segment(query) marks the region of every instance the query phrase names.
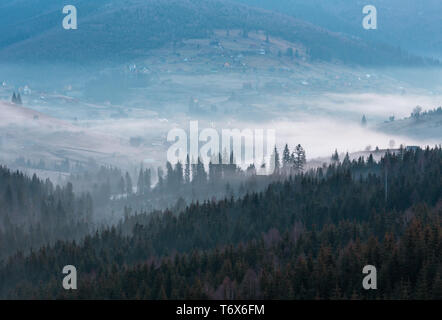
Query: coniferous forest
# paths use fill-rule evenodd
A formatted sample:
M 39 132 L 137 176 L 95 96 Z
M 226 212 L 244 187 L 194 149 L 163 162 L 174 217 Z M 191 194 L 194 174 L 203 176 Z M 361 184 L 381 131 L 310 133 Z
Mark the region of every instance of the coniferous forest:
M 136 211 L 126 215 L 119 223 L 94 229 L 90 222 L 92 202 L 88 193 L 81 196 L 72 194 L 72 185 L 54 188 L 49 181 L 44 182 L 1 168 L 0 199 L 0 213 L 5 222 L 0 234 L 1 253 L 7 250 L 16 252 L 3 257 L 0 267 L 0 297 L 11 299 L 442 299 L 442 178 L 442 148 L 437 147 L 422 149 L 401 149 L 396 152 L 387 152 L 378 163 L 371 157 L 350 161 L 347 156 L 343 161 L 336 159 L 328 166 L 286 174 L 283 165 L 278 166 L 270 183 L 259 191 L 248 191 L 242 196 L 193 202 L 185 207 L 153 211 Z M 75 265 L 78 272 L 78 290 L 65 291 L 61 285 L 62 270 L 65 265 Z M 377 268 L 377 290 L 365 290 L 362 285 L 363 269 L 367 264 Z M 16 226 L 25 218 L 42 222 L 26 233 Z M 25 246 L 16 241 L 29 241 L 34 246 Z M 51 231 L 65 232 L 62 238 Z

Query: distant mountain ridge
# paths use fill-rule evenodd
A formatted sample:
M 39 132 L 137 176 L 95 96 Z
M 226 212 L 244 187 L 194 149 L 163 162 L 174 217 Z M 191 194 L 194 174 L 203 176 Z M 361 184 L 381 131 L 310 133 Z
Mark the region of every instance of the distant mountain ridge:
M 391 0 L 387 1 L 381 0 L 373 0 L 369 1 L 361 0 L 274 0 L 237 0 L 238 2 L 279 12 L 307 21 L 335 32 L 340 32 L 359 37 L 365 40 L 386 43 L 394 46 L 398 46 L 413 53 L 438 58 L 442 58 L 442 21 L 440 17 L 442 13 L 442 4 L 440 0 Z M 378 30 L 366 30 L 362 28 L 362 21 L 363 15 L 362 8 L 367 5 L 376 6 Z
M 147 55 L 150 49 L 157 48 L 169 43 L 191 38 L 209 38 L 213 36 L 213 31 L 221 29 L 240 29 L 245 31 L 262 30 L 270 35 L 301 43 L 307 48 L 312 59 L 326 61 L 341 61 L 351 64 L 378 65 L 405 64 L 421 64 L 421 60 L 391 47 L 369 44 L 358 39 L 335 33 L 283 14 L 250 7 L 232 1 L 216 0 L 128 0 L 124 1 L 108 0 L 89 1 L 79 0 L 75 2 L 78 12 L 79 30 L 64 30 L 61 25 L 63 17 L 62 9 L 65 4 L 62 0 L 49 1 L 36 0 L 30 4 L 24 0 L 12 0 L 0 5 L 0 55 L 0 59 L 5 62 L 13 61 L 26 62 L 52 61 L 75 62 L 100 61 L 104 59 L 126 59 Z

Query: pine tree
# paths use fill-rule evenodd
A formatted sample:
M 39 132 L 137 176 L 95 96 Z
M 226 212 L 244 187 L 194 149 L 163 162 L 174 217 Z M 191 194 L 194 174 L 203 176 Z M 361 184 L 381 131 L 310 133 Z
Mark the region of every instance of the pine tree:
M 121 177 L 118 185 L 118 190 L 120 194 L 124 194 L 125 190 L 125 182 L 123 177 Z
M 237 169 L 235 156 L 233 150 L 232 150 L 230 154 L 229 165 L 229 174 L 233 177 L 236 172 L 236 168 Z
M 166 166 L 166 183 L 169 190 L 173 190 L 172 189 L 175 185 L 175 176 L 174 171 L 172 165 L 169 161 L 167 161 Z
M 279 174 L 280 163 L 280 159 L 278 151 L 276 145 L 275 146 L 273 152 L 271 156 L 270 163 L 270 168 L 273 169 L 273 173 L 275 174 Z
M 286 144 L 284 148 L 283 155 L 283 167 L 285 172 L 287 172 L 290 166 L 291 158 L 290 151 L 287 144 Z
M 164 184 L 163 169 L 160 167 L 158 167 L 157 171 L 158 183 L 158 187 L 160 191 L 164 186 Z
M 180 161 L 179 160 L 175 166 L 175 175 L 176 183 L 178 187 L 182 185 L 183 183 L 183 167 Z
M 303 172 L 306 162 L 306 158 L 305 151 L 301 145 L 299 144 L 298 144 L 295 149 L 294 162 L 295 172 Z
M 131 178 L 128 172 L 127 171 L 125 175 L 126 185 L 126 191 L 128 195 L 131 195 L 133 191 L 133 187 Z
M 331 158 L 332 162 L 335 163 L 339 163 L 340 159 L 339 160 L 339 155 L 337 151 L 337 148 Z
M 189 184 L 190 182 L 190 165 L 189 154 L 187 154 L 186 159 L 184 175 L 184 182 L 185 184 Z
M 202 186 L 206 184 L 207 182 L 207 174 L 204 167 L 204 164 L 198 156 L 198 161 L 196 167 L 196 175 L 193 180 L 197 186 Z
M 351 164 L 351 163 L 348 152 L 347 152 L 345 157 L 342 163 L 344 167 L 349 168 Z
M 137 194 L 139 195 L 143 195 L 145 194 L 144 185 L 145 182 L 143 168 L 141 168 L 139 173 L 137 187 Z
M 367 125 L 367 120 L 365 115 L 364 114 L 361 120 L 361 125 L 364 127 L 368 126 Z
M 150 192 L 151 188 L 151 171 L 150 169 L 146 169 L 144 173 L 144 193 L 147 194 Z

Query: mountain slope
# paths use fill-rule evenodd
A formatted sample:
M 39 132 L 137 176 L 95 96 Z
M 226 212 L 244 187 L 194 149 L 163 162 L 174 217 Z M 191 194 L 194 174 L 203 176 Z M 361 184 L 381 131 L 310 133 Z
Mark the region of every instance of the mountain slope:
M 146 55 L 150 49 L 157 48 L 171 42 L 176 43 L 184 39 L 195 38 L 211 38 L 215 30 L 240 29 L 244 31 L 262 30 L 274 36 L 278 36 L 290 41 L 298 42 L 308 48 L 311 58 L 330 61 L 339 60 L 350 63 L 366 64 L 387 64 L 414 63 L 419 61 L 393 48 L 369 45 L 359 40 L 333 33 L 300 20 L 282 14 L 249 7 L 229 1 L 213 0 L 150 0 L 146 1 L 134 0 L 121 1 L 105 0 L 90 2 L 80 1 L 76 4 L 78 11 L 78 30 L 64 30 L 61 25 L 63 17 L 61 12 L 64 2 L 58 0 L 53 3 L 29 7 L 23 16 L 13 16 L 23 5 L 23 1 L 17 0 L 1 7 L 1 19 L 13 15 L 0 24 L 1 29 L 7 30 L 0 37 L 0 58 L 4 61 L 19 61 L 24 62 L 53 61 L 73 62 L 98 61 L 105 59 L 126 59 Z
M 354 35 L 366 40 L 387 43 L 393 46 L 398 46 L 413 53 L 442 58 L 442 20 L 440 16 L 442 12 L 442 6 L 440 0 L 426 0 L 422 1 L 410 0 L 391 0 L 387 1 L 379 0 L 366 1 L 358 0 L 336 0 L 332 1 L 326 0 L 236 0 L 249 5 L 259 7 L 284 13 L 304 20 L 336 32 L 342 32 L 350 35 Z M 373 5 L 377 8 L 378 18 L 378 30 L 364 30 L 361 24 L 363 16 L 362 9 L 367 4 Z
M 395 121 L 387 121 L 376 126 L 376 129 L 388 133 L 393 133 L 398 135 L 407 136 L 419 139 L 425 138 L 428 139 L 433 139 L 436 143 L 440 143 L 442 140 L 442 108 L 440 107 L 437 109 L 431 110 L 420 114 L 416 114 L 404 119 L 400 119 Z
M 28 108 L 0 101 L 0 159 L 10 161 L 20 156 L 27 158 L 40 159 L 45 159 L 49 161 L 60 161 L 64 159 L 69 159 L 86 163 L 92 155 L 100 163 L 112 164 L 127 163 L 129 155 L 134 158 L 143 157 L 148 151 L 144 149 L 136 148 L 130 145 L 129 141 L 121 140 L 119 136 L 101 132 L 72 124 L 66 121 L 57 119 Z

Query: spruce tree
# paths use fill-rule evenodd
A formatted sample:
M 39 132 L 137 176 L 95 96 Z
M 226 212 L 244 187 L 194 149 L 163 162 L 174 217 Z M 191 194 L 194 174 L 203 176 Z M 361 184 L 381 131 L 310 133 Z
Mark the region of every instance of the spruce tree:
M 141 168 L 139 173 L 137 187 L 137 194 L 139 195 L 143 195 L 145 193 L 144 186 L 145 181 L 144 176 L 143 168 Z
M 335 163 L 339 163 L 340 159 L 339 160 L 339 155 L 337 151 L 337 148 L 331 158 L 332 162 Z
M 190 182 L 190 165 L 189 154 L 187 154 L 186 159 L 184 175 L 184 182 L 185 184 L 189 184 Z
M 144 173 L 144 193 L 147 194 L 150 192 L 151 188 L 151 171 L 150 169 L 146 169 Z
M 127 171 L 125 175 L 126 185 L 126 191 L 128 195 L 131 195 L 133 191 L 133 187 L 131 178 L 128 172 Z
M 361 125 L 364 127 L 368 126 L 367 125 L 367 120 L 365 115 L 364 114 L 361 120 Z
M 306 163 L 306 158 L 305 151 L 301 145 L 299 144 L 298 144 L 295 149 L 295 164 L 294 162 L 295 167 L 295 171 L 298 172 L 298 173 L 303 171 Z
M 290 164 L 291 157 L 290 152 L 287 143 L 284 148 L 283 155 L 283 167 L 285 171 L 289 168 Z

